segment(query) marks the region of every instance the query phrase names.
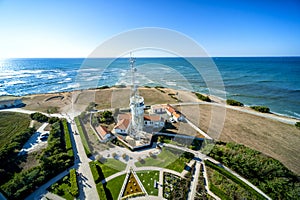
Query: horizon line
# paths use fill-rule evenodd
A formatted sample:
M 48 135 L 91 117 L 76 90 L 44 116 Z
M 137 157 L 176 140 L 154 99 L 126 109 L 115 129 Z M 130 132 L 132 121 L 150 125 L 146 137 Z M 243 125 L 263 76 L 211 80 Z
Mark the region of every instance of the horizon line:
M 259 58 L 257 57 L 263 58 L 288 57 L 300 57 L 300 55 L 261 55 L 257 56 L 181 56 L 183 57 L 177 56 L 133 56 L 136 58 Z M 120 57 L 14 57 L 4 58 L 0 58 L 0 60 L 13 59 L 106 59 L 104 58 L 110 59 L 115 58 L 113 59 L 120 58 L 129 58 L 129 56 L 124 56 Z

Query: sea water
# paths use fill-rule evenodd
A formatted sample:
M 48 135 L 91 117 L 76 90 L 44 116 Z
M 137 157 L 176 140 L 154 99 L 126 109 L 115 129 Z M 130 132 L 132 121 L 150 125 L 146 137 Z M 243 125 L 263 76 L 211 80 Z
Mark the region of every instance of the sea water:
M 131 72 L 127 58 L 111 59 L 107 58 L 99 59 L 67 58 L 55 58 L 39 59 L 12 59 L 0 60 L 0 96 L 7 95 L 14 95 L 18 96 L 30 94 L 62 92 L 78 89 L 84 89 L 107 85 L 109 86 L 122 84 L 127 85 L 131 85 Z M 220 74 L 225 87 L 226 97 L 240 101 L 246 105 L 264 105 L 270 107 L 271 111 L 280 114 L 300 118 L 300 57 L 249 57 L 245 58 L 241 57 L 217 57 L 212 59 Z M 136 58 L 136 80 L 137 84 L 153 86 L 159 85 L 179 89 L 186 89 L 205 93 L 209 94 L 211 91 L 206 80 L 207 76 L 212 81 L 217 74 L 212 73 L 210 69 L 211 65 L 207 63 L 207 59 L 199 58 L 192 58 L 188 59 L 178 58 Z M 189 60 L 192 60 L 201 66 L 201 73 L 195 69 Z

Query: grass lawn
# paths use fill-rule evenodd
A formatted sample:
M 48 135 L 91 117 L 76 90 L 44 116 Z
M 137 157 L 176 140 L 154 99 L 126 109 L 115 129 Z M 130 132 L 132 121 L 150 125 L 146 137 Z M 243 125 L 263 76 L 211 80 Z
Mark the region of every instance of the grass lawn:
M 165 148 L 163 148 L 161 153 L 157 155 L 157 158 L 154 158 L 150 157 L 143 160 L 146 161 L 142 164 L 141 162 L 137 162 L 134 164 L 138 167 L 147 166 L 154 166 L 161 167 L 163 168 L 167 166 L 173 162 L 179 157 L 173 153 Z
M 184 154 L 176 154 L 172 152 L 166 148 L 163 148 L 161 153 L 155 158 L 150 157 L 145 159 L 144 162 L 145 163 L 137 162 L 134 164 L 138 167 L 147 166 L 155 166 L 170 169 L 178 172 L 182 172 L 186 164 L 186 162 L 188 162 L 191 160 L 181 156 Z
M 118 160 L 112 158 L 108 158 L 110 159 L 107 159 L 105 163 L 101 165 L 106 165 L 106 166 L 116 170 L 121 171 L 125 170 L 126 166 L 126 164 Z
M 114 200 L 116 199 L 117 200 L 119 194 L 125 178 L 126 174 L 119 176 L 109 181 L 106 186 L 110 191 Z
M 107 161 L 103 164 L 102 164 L 99 162 L 96 163 L 101 167 L 104 177 L 106 178 L 116 173 L 125 169 L 126 167 L 126 166 L 123 162 L 113 159 L 107 159 Z
M 1 112 L 0 117 L 0 148 L 8 142 L 17 134 L 23 131 L 28 128 L 30 123 L 30 119 L 29 115 L 20 113 L 8 112 Z
M 149 196 L 150 195 L 157 196 L 158 194 L 158 188 L 157 190 L 154 186 L 154 181 L 155 179 L 158 183 L 159 181 L 159 171 L 138 171 L 136 173 L 146 190 Z
M 181 158 L 178 158 L 173 162 L 167 166 L 165 167 L 168 169 L 170 169 L 181 173 L 183 171 L 186 164 L 186 163 L 190 161 L 189 159 L 183 157 L 179 157 Z

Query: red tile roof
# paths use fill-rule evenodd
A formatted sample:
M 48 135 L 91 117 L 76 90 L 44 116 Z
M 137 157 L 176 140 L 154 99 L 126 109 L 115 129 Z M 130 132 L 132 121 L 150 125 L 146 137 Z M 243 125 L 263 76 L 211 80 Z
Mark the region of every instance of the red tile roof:
M 173 107 L 169 104 L 167 104 L 166 109 L 168 112 L 172 113 L 176 111 L 174 107 Z
M 149 121 L 161 121 L 161 117 L 158 115 L 144 115 L 144 120 Z
M 109 131 L 106 129 L 107 128 L 100 125 L 96 127 L 96 131 L 104 138 L 107 133 L 108 135 Z
M 114 129 L 118 129 L 125 130 L 127 129 L 130 123 L 130 120 L 128 119 L 121 119 L 114 128 Z

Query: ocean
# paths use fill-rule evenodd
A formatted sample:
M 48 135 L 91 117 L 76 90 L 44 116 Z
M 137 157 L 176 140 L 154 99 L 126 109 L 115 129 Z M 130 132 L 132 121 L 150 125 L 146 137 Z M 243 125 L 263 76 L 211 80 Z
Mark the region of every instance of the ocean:
M 130 69 L 128 59 L 124 58 L 112 59 L 107 58 L 99 59 L 67 58 L 41 58 L 35 59 L 32 58 L 28 59 L 12 59 L 0 60 L 0 96 L 9 95 L 21 96 L 31 94 L 60 92 L 81 89 L 94 88 L 106 85 L 110 86 L 115 85 L 129 85 L 131 82 Z M 237 100 L 249 106 L 254 105 L 264 105 L 270 108 L 271 112 L 296 118 L 300 118 L 300 57 L 215 57 L 213 60 L 224 83 L 226 97 Z M 186 89 L 208 94 L 212 92 L 212 88 L 207 88 L 208 84 L 206 77 L 210 77 L 209 80 L 213 80 L 218 75 L 211 71 L 207 60 L 202 58 L 191 58 L 194 62 L 198 62 L 201 67 L 201 74 L 186 60 L 181 58 L 136 58 L 136 64 L 137 73 L 136 82 L 140 85 L 145 85 L 154 86 L 159 85 L 179 89 Z

